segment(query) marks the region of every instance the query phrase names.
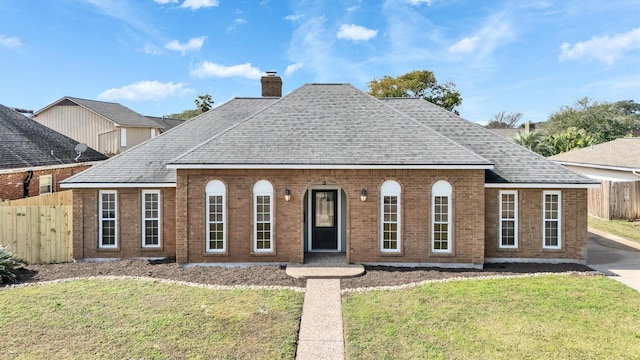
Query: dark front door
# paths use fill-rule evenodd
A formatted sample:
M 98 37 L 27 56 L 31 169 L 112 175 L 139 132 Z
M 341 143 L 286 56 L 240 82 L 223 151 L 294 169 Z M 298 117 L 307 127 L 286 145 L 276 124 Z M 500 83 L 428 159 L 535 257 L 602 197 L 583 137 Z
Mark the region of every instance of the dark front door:
M 337 190 L 312 190 L 312 250 L 338 250 L 337 217 Z

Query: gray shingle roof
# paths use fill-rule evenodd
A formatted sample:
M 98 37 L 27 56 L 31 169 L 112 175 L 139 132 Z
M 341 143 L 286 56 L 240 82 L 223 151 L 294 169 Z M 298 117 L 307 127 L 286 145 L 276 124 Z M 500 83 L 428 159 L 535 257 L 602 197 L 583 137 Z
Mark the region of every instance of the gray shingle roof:
M 116 103 L 98 101 L 76 98 L 67 96 L 36 112 L 35 115 L 36 115 L 53 106 L 64 103 L 69 101 L 84 107 L 102 116 L 120 126 L 135 127 L 164 128 L 164 126 L 120 104 Z
M 381 100 L 466 147 L 472 151 L 492 161 L 495 165 L 494 170 L 486 170 L 486 183 L 569 184 L 594 184 L 593 180 L 574 172 L 524 148 L 501 136 L 494 133 L 480 125 L 464 119 L 442 108 L 421 99 L 411 98 L 389 98 Z
M 633 169 L 640 169 L 640 138 L 636 137 L 632 138 L 622 138 L 589 147 L 577 149 L 549 157 L 549 159 L 562 163 L 569 163 L 605 166 Z
M 233 127 L 219 134 L 201 146 L 176 159 L 172 164 L 181 165 L 299 165 L 304 166 L 331 165 L 404 166 L 433 165 L 464 165 L 491 166 L 491 162 L 428 127 L 397 111 L 349 84 L 310 84 L 297 89 L 262 111 L 255 114 Z
M 182 125 L 174 128 L 153 139 L 149 140 L 127 151 L 62 182 L 67 184 L 114 183 L 151 183 L 158 184 L 163 183 L 170 184 L 176 182 L 176 173 L 174 169 L 167 169 L 166 164 L 172 159 L 207 140 L 224 130 L 275 101 L 275 99 L 249 98 L 236 98 L 186 122 Z
M 105 160 L 106 156 L 90 148 L 82 154 L 76 162 L 77 154 L 74 149 L 78 142 L 0 104 L 0 169 L 8 169 L 55 165 Z
M 174 127 L 178 126 L 184 123 L 186 121 L 182 119 L 178 119 L 162 117 L 146 116 L 149 120 L 150 119 L 154 121 L 163 127 L 165 131 L 167 131 Z

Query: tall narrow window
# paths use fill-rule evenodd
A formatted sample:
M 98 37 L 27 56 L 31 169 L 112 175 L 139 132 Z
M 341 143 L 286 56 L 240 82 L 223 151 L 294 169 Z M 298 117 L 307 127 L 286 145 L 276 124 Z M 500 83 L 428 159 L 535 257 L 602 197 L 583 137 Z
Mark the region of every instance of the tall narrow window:
M 52 193 L 52 175 L 43 175 L 39 177 L 39 195 Z
M 126 128 L 120 128 L 121 142 L 121 147 L 126 147 L 127 145 L 127 133 Z
M 448 253 L 451 252 L 451 203 L 452 187 L 448 182 L 441 180 L 435 183 L 432 188 L 432 252 Z
M 499 212 L 500 215 L 499 230 L 500 237 L 499 248 L 518 248 L 518 191 L 500 191 L 500 207 Z
M 207 219 L 206 252 L 222 252 L 226 251 L 226 187 L 220 180 L 213 180 L 206 184 L 206 195 Z
M 117 191 L 99 191 L 99 248 L 117 248 Z
M 272 226 L 273 210 L 273 187 L 271 183 L 265 180 L 260 180 L 255 184 L 253 189 L 254 199 L 254 252 L 269 252 L 273 251 L 273 230 Z
M 543 197 L 544 206 L 543 213 L 543 248 L 552 249 L 561 249 L 561 191 L 543 191 Z
M 381 191 L 381 252 L 401 252 L 401 219 L 400 215 L 401 193 L 401 188 L 398 182 L 391 180 L 387 180 L 382 184 Z
M 142 190 L 142 247 L 160 247 L 160 190 Z

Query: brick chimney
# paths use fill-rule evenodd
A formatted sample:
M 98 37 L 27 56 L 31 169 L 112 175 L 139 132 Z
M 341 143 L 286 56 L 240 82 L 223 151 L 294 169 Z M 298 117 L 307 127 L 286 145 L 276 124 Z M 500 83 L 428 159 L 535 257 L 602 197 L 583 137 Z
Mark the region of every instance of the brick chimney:
M 282 79 L 278 76 L 276 76 L 276 71 L 267 71 L 265 76 L 261 77 L 262 91 L 262 97 L 282 97 Z

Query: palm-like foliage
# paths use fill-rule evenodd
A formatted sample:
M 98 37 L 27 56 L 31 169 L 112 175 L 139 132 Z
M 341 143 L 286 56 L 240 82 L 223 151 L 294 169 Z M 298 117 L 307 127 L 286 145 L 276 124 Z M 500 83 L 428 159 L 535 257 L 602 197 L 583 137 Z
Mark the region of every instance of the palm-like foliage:
M 0 245 L 0 284 L 8 282 L 15 282 L 16 278 L 16 268 L 25 262 L 15 258 L 8 248 Z
M 545 138 L 542 133 L 534 132 L 526 133 L 518 132 L 514 138 L 514 142 L 526 148 L 543 156 L 548 156 L 552 155 L 553 151 L 545 142 Z

